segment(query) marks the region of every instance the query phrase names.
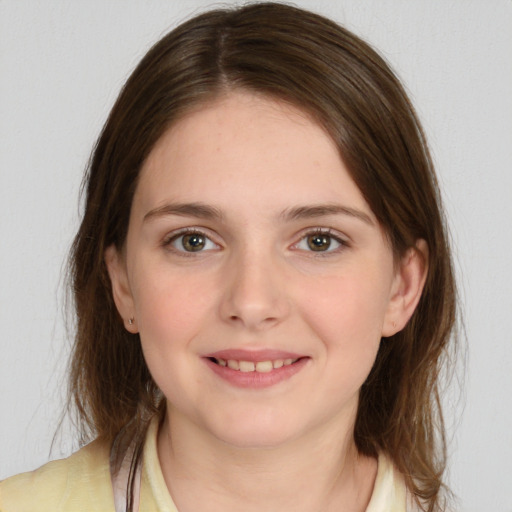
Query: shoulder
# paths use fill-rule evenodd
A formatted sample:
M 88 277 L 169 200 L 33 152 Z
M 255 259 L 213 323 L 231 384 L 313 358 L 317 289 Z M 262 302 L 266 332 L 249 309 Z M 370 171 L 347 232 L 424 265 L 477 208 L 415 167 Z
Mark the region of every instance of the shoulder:
M 5 512 L 25 512 L 37 510 L 41 512 L 78 511 L 110 511 L 114 510 L 109 468 L 109 447 L 104 443 L 96 441 L 91 443 L 67 458 L 51 462 L 34 471 L 14 476 L 0 482 L 0 511 Z
M 381 453 L 378 458 L 378 469 L 371 500 L 365 512 L 382 512 L 383 510 L 397 512 L 422 512 L 429 509 L 428 503 L 424 502 L 420 506 L 406 485 L 403 476 L 393 463 L 391 458 Z
M 390 458 L 381 453 L 378 458 L 378 470 L 371 499 L 366 512 L 380 512 L 383 510 L 392 510 L 395 512 L 409 512 L 406 486 L 402 477 L 392 462 Z

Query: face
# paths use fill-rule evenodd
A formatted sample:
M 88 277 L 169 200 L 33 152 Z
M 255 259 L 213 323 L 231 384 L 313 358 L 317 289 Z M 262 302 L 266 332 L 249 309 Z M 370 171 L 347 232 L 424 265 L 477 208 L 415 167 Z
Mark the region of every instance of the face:
M 394 263 L 391 249 L 372 211 L 350 177 L 334 144 L 322 128 L 300 111 L 282 103 L 246 93 L 234 92 L 188 115 L 169 129 L 155 146 L 142 169 L 132 207 L 126 245 L 121 255 L 110 247 L 106 255 L 116 303 L 129 331 L 139 332 L 144 355 L 153 378 L 167 399 L 170 417 L 201 432 L 237 446 L 273 446 L 303 437 L 322 429 L 354 425 L 359 390 L 371 370 L 382 336 L 393 334 L 410 316 L 401 306 L 407 290 L 403 273 Z

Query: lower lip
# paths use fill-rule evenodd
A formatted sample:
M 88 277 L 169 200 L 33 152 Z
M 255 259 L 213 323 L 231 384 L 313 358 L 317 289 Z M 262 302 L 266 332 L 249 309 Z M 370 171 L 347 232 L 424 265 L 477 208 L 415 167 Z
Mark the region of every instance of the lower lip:
M 254 372 L 242 372 L 238 370 L 234 370 L 226 366 L 220 366 L 209 359 L 205 359 L 207 364 L 215 374 L 236 387 L 258 389 L 270 387 L 289 379 L 303 369 L 309 358 L 302 358 L 292 364 L 284 366 L 266 373 L 253 371 Z

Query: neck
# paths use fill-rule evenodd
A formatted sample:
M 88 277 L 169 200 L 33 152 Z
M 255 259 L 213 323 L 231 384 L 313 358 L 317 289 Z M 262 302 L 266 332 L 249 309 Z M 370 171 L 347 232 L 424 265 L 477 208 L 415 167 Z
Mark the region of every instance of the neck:
M 353 424 L 347 424 L 342 431 L 330 425 L 323 425 L 316 431 L 274 447 L 254 448 L 232 446 L 204 432 L 195 425 L 188 422 L 176 411 L 171 411 L 161 427 L 158 438 L 158 451 L 163 474 L 168 488 L 180 512 L 201 510 L 205 512 L 239 510 L 250 512 L 269 510 L 304 512 L 313 510 L 361 512 L 365 510 L 371 496 L 377 468 L 376 460 L 358 455 L 353 438 Z

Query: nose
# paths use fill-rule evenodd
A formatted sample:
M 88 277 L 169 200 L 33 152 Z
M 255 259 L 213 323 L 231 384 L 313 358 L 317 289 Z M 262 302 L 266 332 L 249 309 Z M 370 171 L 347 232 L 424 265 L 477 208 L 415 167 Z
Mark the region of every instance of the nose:
M 252 254 L 245 253 L 237 255 L 233 255 L 224 274 L 223 292 L 220 308 L 221 317 L 225 322 L 254 331 L 262 331 L 278 324 L 286 318 L 289 313 L 290 305 L 285 291 L 286 273 L 283 262 L 270 255 Z

